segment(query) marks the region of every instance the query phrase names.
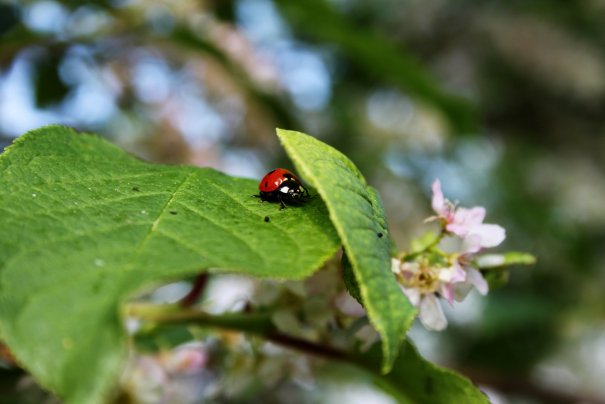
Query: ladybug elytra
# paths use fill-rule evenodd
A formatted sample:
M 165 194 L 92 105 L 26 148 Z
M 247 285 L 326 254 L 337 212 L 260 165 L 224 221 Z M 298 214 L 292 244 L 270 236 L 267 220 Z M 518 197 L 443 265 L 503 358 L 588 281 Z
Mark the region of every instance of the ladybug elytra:
M 294 203 L 304 202 L 309 196 L 308 190 L 303 186 L 301 182 L 294 174 L 287 170 L 282 168 L 278 168 L 266 174 L 259 183 L 259 196 L 262 201 L 276 202 L 280 203 L 282 210 L 286 207 L 285 202 Z

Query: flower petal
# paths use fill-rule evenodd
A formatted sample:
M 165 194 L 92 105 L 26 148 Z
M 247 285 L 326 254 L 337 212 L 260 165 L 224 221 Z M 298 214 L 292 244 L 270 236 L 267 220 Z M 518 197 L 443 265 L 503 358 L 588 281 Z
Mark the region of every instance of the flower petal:
M 424 327 L 431 330 L 440 331 L 446 328 L 447 324 L 447 320 L 444 314 L 440 304 L 436 296 L 432 294 L 424 296 L 420 303 L 419 310 L 419 318 Z
M 182 346 L 173 350 L 171 353 L 164 358 L 164 366 L 167 371 L 171 373 L 191 374 L 199 372 L 207 365 L 208 359 L 208 355 L 204 346 L 198 343 L 195 343 Z
M 467 223 L 472 224 L 481 224 L 483 221 L 486 215 L 486 211 L 484 207 L 479 206 L 468 209 L 464 209 L 467 211 L 466 214 L 466 219 Z
M 464 281 L 466 277 L 466 273 L 460 265 L 456 261 L 451 267 L 441 269 L 438 277 L 440 281 L 447 283 L 455 283 Z
M 499 225 L 493 224 L 483 224 L 472 229 L 470 233 L 478 235 L 481 239 L 481 247 L 488 248 L 497 246 L 504 241 L 506 236 L 505 229 Z
M 445 199 L 443 193 L 441 189 L 441 185 L 439 179 L 435 179 L 432 185 L 432 194 L 433 192 L 432 201 L 432 207 L 435 212 L 439 215 L 443 215 L 445 212 Z
M 455 284 L 453 283 L 445 283 L 440 286 L 440 292 L 443 298 L 447 300 L 450 305 L 453 305 L 455 296 Z
M 458 283 L 454 285 L 454 295 L 455 301 L 460 302 L 462 302 L 466 297 L 470 291 L 473 287 L 470 282 L 469 283 L 468 278 L 465 282 Z
M 333 302 L 336 308 L 341 312 L 349 316 L 358 318 L 363 316 L 367 314 L 365 310 L 361 304 L 347 293 L 344 291 L 337 295 Z
M 481 225 L 486 213 L 485 209 L 482 207 L 475 207 L 470 209 L 462 208 L 456 209 L 452 223 L 450 223 L 445 227 L 448 231 L 455 234 L 460 237 L 465 237 L 474 228 Z
M 418 307 L 419 304 L 421 299 L 421 294 L 417 289 L 413 288 L 407 288 L 401 285 L 400 286 L 403 292 L 406 296 L 412 305 Z
M 401 262 L 399 259 L 395 258 L 391 258 L 391 271 L 396 274 L 399 274 L 401 270 Z
M 452 275 L 451 283 L 455 283 L 462 282 L 466 280 L 466 273 L 460 265 L 455 265 L 455 272 L 453 276 Z
M 489 289 L 488 284 L 479 271 L 471 267 L 466 267 L 467 275 L 467 279 L 478 291 L 481 295 L 486 295 Z
M 473 257 L 467 257 L 480 251 L 482 247 L 482 239 L 480 235 L 474 233 L 468 235 L 464 237 L 462 245 L 463 255 L 468 256 L 464 259 L 469 259 Z

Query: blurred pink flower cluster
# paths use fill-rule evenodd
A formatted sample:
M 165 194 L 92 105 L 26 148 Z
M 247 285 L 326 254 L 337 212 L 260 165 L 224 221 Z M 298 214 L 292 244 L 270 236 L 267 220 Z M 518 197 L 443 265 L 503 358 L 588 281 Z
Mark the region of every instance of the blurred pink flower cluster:
M 167 351 L 163 351 L 157 354 L 141 355 L 132 362 L 124 375 L 123 386 L 129 397 L 135 402 L 152 404 L 161 403 L 194 404 L 203 401 L 209 390 L 213 390 L 214 380 L 213 373 L 207 370 L 208 354 L 206 347 L 200 342 L 192 342 Z

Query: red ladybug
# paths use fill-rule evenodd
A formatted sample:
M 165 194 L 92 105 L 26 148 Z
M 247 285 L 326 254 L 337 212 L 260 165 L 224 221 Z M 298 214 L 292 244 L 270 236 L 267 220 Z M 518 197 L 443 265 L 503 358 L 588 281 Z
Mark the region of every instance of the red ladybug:
M 276 202 L 280 203 L 282 210 L 286 207 L 285 202 L 292 203 L 300 203 L 305 201 L 309 196 L 308 190 L 303 186 L 301 182 L 294 174 L 287 170 L 282 168 L 278 168 L 264 175 L 259 184 L 259 196 L 262 201 Z

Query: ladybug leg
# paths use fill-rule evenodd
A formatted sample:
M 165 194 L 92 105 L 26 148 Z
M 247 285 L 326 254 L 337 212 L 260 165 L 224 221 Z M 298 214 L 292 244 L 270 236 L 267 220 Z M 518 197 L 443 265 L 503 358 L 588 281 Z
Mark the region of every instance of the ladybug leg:
M 259 202 L 264 202 L 268 200 L 267 197 L 267 195 L 262 192 L 261 192 L 258 194 L 251 195 L 251 196 L 259 199 L 261 201 Z
M 303 191 L 303 197 L 308 200 L 309 199 L 311 199 L 315 197 L 315 195 L 311 196 L 307 188 L 303 186 L 304 193 Z
M 282 210 L 286 208 L 287 207 L 282 199 L 282 197 L 278 195 L 277 198 L 280 204 L 280 210 Z

